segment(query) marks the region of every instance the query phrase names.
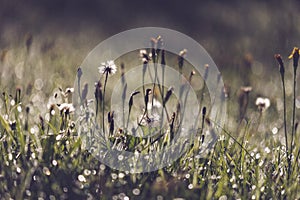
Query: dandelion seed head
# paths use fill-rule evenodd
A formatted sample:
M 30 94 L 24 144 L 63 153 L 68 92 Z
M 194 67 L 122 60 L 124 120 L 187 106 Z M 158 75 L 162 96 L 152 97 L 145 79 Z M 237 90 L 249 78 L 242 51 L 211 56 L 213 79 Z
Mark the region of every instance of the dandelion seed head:
M 179 52 L 179 56 L 183 57 L 184 56 L 186 55 L 187 51 L 187 49 L 184 49 Z
M 113 60 L 111 60 L 101 63 L 101 65 L 102 66 L 98 67 L 100 75 L 101 74 L 107 74 L 105 73 L 112 75 L 116 73 L 117 72 L 117 68 Z
M 272 128 L 272 132 L 274 136 L 275 135 L 278 133 L 278 129 L 279 128 L 276 127 Z
M 257 98 L 255 103 L 258 108 L 260 112 L 264 112 L 265 111 L 269 108 L 271 104 L 269 99 L 267 98 L 257 97 L 259 98 Z

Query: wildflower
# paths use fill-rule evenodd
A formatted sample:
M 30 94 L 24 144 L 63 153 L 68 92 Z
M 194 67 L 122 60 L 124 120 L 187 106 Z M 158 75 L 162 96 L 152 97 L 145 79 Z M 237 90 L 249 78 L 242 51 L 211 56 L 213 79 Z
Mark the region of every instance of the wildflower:
M 257 98 L 255 103 L 258 108 L 260 112 L 263 112 L 270 107 L 270 100 L 267 98 L 257 97 L 259 98 Z
M 140 51 L 139 55 L 142 60 L 143 63 L 146 64 L 151 60 L 152 54 L 149 54 L 149 56 L 146 50 L 140 50 Z
M 298 47 L 294 47 L 293 51 L 292 52 L 288 58 L 291 59 L 293 58 L 293 64 L 294 68 L 297 68 L 298 66 L 299 57 L 299 53 L 300 51 Z
M 279 64 L 279 69 L 281 76 L 283 76 L 285 72 L 284 66 L 281 55 L 279 54 L 275 54 L 275 58 Z
M 63 104 L 57 104 L 57 108 L 58 106 L 59 111 L 69 113 L 71 113 L 75 111 L 75 109 L 73 105 L 74 104 L 65 103 L 61 103 Z
M 186 55 L 187 51 L 186 49 L 182 49 L 184 50 L 180 51 L 178 58 L 178 65 L 180 69 L 181 71 L 183 66 L 184 60 L 184 56 Z
M 117 72 L 117 68 L 113 60 L 111 60 L 101 63 L 101 65 L 102 66 L 98 67 L 100 75 L 101 74 L 107 74 L 105 73 L 113 75 L 114 74 Z
M 148 104 L 147 109 L 150 110 L 154 108 L 158 108 L 158 109 L 162 107 L 161 103 L 155 98 L 153 98 L 153 106 L 151 102 L 148 102 Z
M 160 120 L 160 115 L 156 113 L 153 113 L 149 115 L 141 115 L 139 121 L 138 125 L 139 124 L 141 126 L 153 127 L 157 127 L 160 123 L 159 123 L 161 119 Z
M 241 93 L 240 93 L 238 98 L 239 106 L 239 113 L 240 118 L 239 120 L 245 119 L 244 118 L 247 110 L 249 99 L 249 94 L 251 90 L 252 92 L 252 87 L 248 86 L 246 87 L 241 87 Z
M 66 88 L 65 93 L 66 94 L 73 93 L 74 92 L 74 88 Z

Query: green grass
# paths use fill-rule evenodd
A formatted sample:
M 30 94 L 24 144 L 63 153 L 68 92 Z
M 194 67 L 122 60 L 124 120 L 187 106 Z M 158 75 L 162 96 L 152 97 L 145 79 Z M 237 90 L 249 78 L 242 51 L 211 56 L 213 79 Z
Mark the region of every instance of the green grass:
M 174 198 L 197 199 L 253 199 L 300 199 L 300 190 L 299 131 L 294 134 L 295 143 L 291 153 L 291 169 L 288 171 L 288 160 L 284 144 L 283 120 L 282 109 L 278 109 L 273 105 L 260 116 L 254 104 L 250 103 L 247 109 L 247 119 L 238 124 L 237 120 L 238 104 L 233 91 L 226 101 L 228 108 L 228 123 L 218 131 L 218 140 L 211 150 L 206 153 L 200 153 L 201 142 L 191 145 L 186 153 L 168 166 L 153 172 L 134 174 L 111 169 L 100 162 L 82 146 L 83 142 L 82 137 L 78 137 L 78 128 L 75 124 L 76 120 L 74 114 L 58 110 L 57 103 L 68 102 L 63 98 L 57 101 L 61 96 L 57 86 L 65 87 L 72 85 L 72 78 L 64 78 L 76 73 L 69 69 L 58 81 L 43 78 L 45 90 L 39 90 L 34 86 L 31 92 L 25 92 L 30 84 L 34 85 L 34 80 L 27 80 L 25 76 L 17 83 L 12 81 L 5 87 L 1 86 L 0 119 L 0 199 L 35 199 L 39 198 L 48 199 L 115 199 L 124 199 L 126 195 L 131 199 L 170 199 Z M 118 135 L 116 126 L 110 138 L 113 143 L 121 135 L 128 140 L 124 148 L 134 151 L 138 145 L 146 153 L 152 145 L 145 145 L 140 138 L 131 137 L 130 132 L 126 130 Z M 169 126 L 162 132 L 163 136 L 153 143 L 159 151 L 169 139 L 172 128 Z M 213 119 L 199 127 L 199 132 L 193 140 L 201 141 L 202 137 L 200 133 L 215 129 Z M 52 71 L 59 71 L 59 67 L 70 61 L 65 57 L 57 57 L 52 63 L 57 66 Z M 278 82 L 273 92 L 278 92 L 277 101 L 281 101 L 280 82 Z M 36 58 L 29 58 L 28 61 L 34 69 L 38 63 Z M 22 50 L 13 52 L 21 57 L 26 57 Z M 205 91 L 204 87 L 197 90 L 197 95 L 201 96 Z M 13 88 L 20 84 L 21 90 L 21 96 Z M 182 71 L 188 77 L 191 67 Z M 57 99 L 53 98 L 52 91 L 58 91 Z M 289 116 L 292 108 L 288 103 L 287 107 Z M 169 64 L 176 67 L 177 63 L 171 60 Z M 192 81 L 199 80 L 195 78 L 190 82 L 193 86 L 198 84 Z M 278 127 L 278 132 L 272 133 L 274 127 Z M 54 51 L 49 51 L 47 55 L 52 55 Z M 250 96 L 249 103 L 254 99 Z M 41 53 L 36 56 L 46 56 Z M 288 94 L 288 101 L 292 95 Z

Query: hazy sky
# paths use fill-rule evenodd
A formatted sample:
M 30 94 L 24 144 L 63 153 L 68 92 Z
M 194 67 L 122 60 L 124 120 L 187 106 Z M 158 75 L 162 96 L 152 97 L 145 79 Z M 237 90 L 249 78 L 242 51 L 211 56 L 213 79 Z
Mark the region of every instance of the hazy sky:
M 105 1 L 87 0 L 83 1 L 75 0 L 52 0 L 48 1 L 36 0 L 19 1 L 15 0 L 1 0 L 0 17 L 0 44 L 2 48 L 18 40 L 21 35 L 28 32 L 38 35 L 49 34 L 54 36 L 62 33 L 72 35 L 94 33 L 88 37 L 98 40 L 102 40 L 112 35 L 128 29 L 144 26 L 157 26 L 174 29 L 192 37 L 202 44 L 209 52 L 215 54 L 216 62 L 223 65 L 230 64 L 230 55 L 251 52 L 256 58 L 262 58 L 269 55 L 271 60 L 274 53 L 278 51 L 284 52 L 289 50 L 298 43 L 300 20 L 298 12 L 300 7 L 298 1 L 281 1 L 277 0 L 271 1 L 225 1 L 221 0 L 209 1 L 172 1 L 152 0 L 148 1 L 142 0 L 117 0 Z

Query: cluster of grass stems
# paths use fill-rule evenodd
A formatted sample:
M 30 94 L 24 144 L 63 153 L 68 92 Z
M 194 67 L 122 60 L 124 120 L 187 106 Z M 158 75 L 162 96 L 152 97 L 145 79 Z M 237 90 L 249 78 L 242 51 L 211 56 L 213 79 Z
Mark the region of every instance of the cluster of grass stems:
M 284 65 L 280 55 L 274 56 L 279 63 L 283 89 L 284 111 L 284 131 L 285 145 L 271 137 L 266 140 L 264 147 L 250 143 L 256 133 L 251 133 L 251 127 L 238 123 L 237 134 L 229 132 L 225 127 L 219 127 L 221 131 L 217 133 L 219 137 L 217 142 L 204 155 L 200 152 L 201 146 L 205 140 L 205 132 L 215 131 L 213 124 L 213 119 L 208 119 L 208 109 L 203 104 L 199 111 L 199 126 L 193 142 L 182 156 L 164 168 L 151 172 L 133 174 L 112 169 L 106 166 L 94 157 L 92 153 L 82 147 L 82 137 L 79 137 L 71 104 L 66 100 L 59 105 L 51 105 L 48 109 L 48 120 L 36 113 L 32 113 L 23 100 L 22 91 L 18 88 L 13 96 L 3 91 L 1 98 L 0 129 L 0 199 L 79 199 L 127 199 L 169 199 L 173 198 L 200 199 L 296 199 L 300 199 L 300 165 L 299 158 L 300 146 L 297 131 L 295 100 L 296 96 L 296 77 L 299 55 L 299 49 L 295 49 L 292 54 L 294 70 L 292 121 L 289 131 L 286 113 L 288 102 L 286 101 Z M 152 40 L 151 61 L 148 54 L 142 54 L 144 69 L 141 77 L 145 75 L 149 62 L 153 62 L 155 69 L 153 80 L 153 85 L 148 88 L 143 84 L 142 91 L 135 91 L 123 105 L 128 104 L 129 110 L 123 110 L 123 119 L 127 118 L 123 123 L 123 127 L 114 127 L 114 111 L 108 111 L 105 99 L 106 87 L 111 71 L 104 71 L 104 82 L 101 78 L 95 86 L 96 123 L 99 123 L 103 134 L 109 142 L 105 145 L 112 143 L 123 150 L 144 152 L 148 152 L 155 148 L 160 151 L 173 140 L 181 121 L 179 109 L 184 109 L 185 103 L 171 106 L 176 110 L 168 110 L 167 104 L 172 96 L 172 87 L 165 91 L 164 84 L 164 68 L 161 77 L 157 73 L 157 68 L 166 66 L 165 50 L 161 50 L 161 37 Z M 163 110 L 160 117 L 166 115 L 166 124 L 164 129 L 159 129 L 154 137 L 147 139 L 132 137 L 127 127 L 137 95 L 141 95 L 144 100 L 144 109 L 141 117 L 136 121 L 146 133 L 150 128 L 141 123 L 150 119 L 147 107 L 150 103 L 154 107 L 153 98 L 149 95 L 158 89 L 157 99 L 162 102 Z M 87 85 L 82 85 L 80 78 L 83 72 L 79 68 L 78 73 L 78 90 L 82 105 L 87 106 Z M 183 73 L 185 50 L 178 56 L 178 70 Z M 187 80 L 191 83 L 194 72 L 187 75 Z M 183 99 L 188 95 L 189 91 L 182 92 Z M 202 102 L 204 93 L 200 90 L 200 97 Z M 224 103 L 230 98 L 224 94 Z M 207 66 L 207 73 L 203 79 L 209 79 Z M 122 80 L 125 88 L 127 80 Z M 66 96 L 72 94 L 62 94 Z M 39 120 L 35 120 L 37 115 Z

